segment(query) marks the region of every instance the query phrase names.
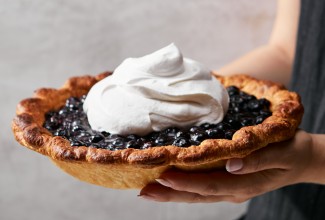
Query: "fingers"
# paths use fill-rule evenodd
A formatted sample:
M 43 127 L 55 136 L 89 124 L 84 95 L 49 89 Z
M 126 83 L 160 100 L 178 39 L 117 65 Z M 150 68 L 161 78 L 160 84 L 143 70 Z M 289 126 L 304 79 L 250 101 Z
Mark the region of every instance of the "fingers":
M 159 183 L 148 185 L 141 190 L 140 195 L 143 198 L 161 202 L 171 202 L 204 203 L 224 201 L 238 203 L 243 202 L 253 197 L 282 186 L 279 184 L 271 181 L 275 176 L 279 176 L 279 173 L 275 170 L 272 171 L 262 171 L 258 173 L 242 175 L 234 175 L 224 171 L 202 174 L 186 173 L 175 171 L 165 173 L 158 179 Z
M 231 184 L 231 180 L 225 176 L 231 176 L 225 172 L 201 173 L 190 173 L 175 171 L 170 171 L 161 175 L 159 179 L 156 180 L 157 182 L 166 187 L 173 188 L 174 190 L 190 192 L 202 195 L 220 195 L 218 190 L 220 183 L 216 182 L 222 178 L 223 184 Z M 223 191 L 222 194 L 228 194 L 228 191 Z
M 283 178 L 285 171 L 281 170 L 273 169 L 250 174 L 240 175 L 234 175 L 224 171 L 205 173 L 185 173 L 181 171 L 169 171 L 161 175 L 156 184 L 152 184 L 148 185 L 141 190 L 140 197 L 148 199 L 163 202 L 200 202 L 200 203 L 207 202 L 227 201 L 236 203 L 243 202 L 253 197 L 285 185 L 286 179 Z
M 295 137 L 290 141 L 272 144 L 253 153 L 244 158 L 237 158 L 229 159 L 226 164 L 226 171 L 219 171 L 207 173 L 189 173 L 181 171 L 168 171 L 162 174 L 155 184 L 151 184 L 142 189 L 140 195 L 141 197 L 157 201 L 165 202 L 169 201 L 180 202 L 215 202 L 222 201 L 237 202 L 242 202 L 256 196 L 284 186 L 299 182 L 299 177 L 308 166 L 309 161 L 311 157 L 311 138 L 304 132 L 298 132 Z
M 254 152 L 242 159 L 237 158 L 229 159 L 226 164 L 226 168 L 228 172 L 235 174 L 244 174 L 258 172 L 264 170 L 273 169 L 277 169 L 302 171 L 305 167 L 309 165 L 312 157 L 312 140 L 311 135 L 299 129 L 296 134 L 291 140 L 282 142 L 276 143 L 271 144 Z
M 284 158 L 287 158 L 286 152 L 284 148 L 285 147 L 289 148 L 283 143 L 276 143 L 278 144 L 273 144 L 254 152 L 244 158 L 233 158 L 228 160 L 226 164 L 226 170 L 231 173 L 236 174 L 244 174 L 253 173 L 265 170 L 272 169 L 288 169 L 288 161 Z
M 162 174 L 155 184 L 145 187 L 141 192 L 141 197 L 159 201 L 192 202 L 216 202 L 221 201 L 242 202 L 256 196 L 284 186 L 299 182 L 299 177 L 304 173 L 311 157 L 311 138 L 304 132 L 297 132 L 295 137 L 288 142 L 275 143 L 252 153 L 244 158 L 237 158 L 229 159 L 226 164 L 226 171 L 219 171 L 207 173 L 191 173 L 179 171 L 168 171 Z
M 205 196 L 195 193 L 188 192 L 175 190 L 171 188 L 158 184 L 150 184 L 148 185 L 142 189 L 139 196 L 142 198 L 155 201 L 162 202 L 174 202 L 197 203 L 210 203 L 215 202 L 226 201 L 238 203 L 243 201 L 230 195 L 214 196 L 213 195 Z
M 161 176 L 157 181 L 162 185 L 168 188 L 172 188 L 173 190 L 186 192 L 198 194 L 204 196 L 214 196 L 237 195 L 244 195 L 244 197 L 258 194 L 264 191 L 265 182 L 269 182 L 269 176 L 273 175 L 272 172 L 258 173 L 243 175 L 233 175 L 224 171 L 205 173 L 187 173 L 176 171 L 170 171 L 161 175 Z

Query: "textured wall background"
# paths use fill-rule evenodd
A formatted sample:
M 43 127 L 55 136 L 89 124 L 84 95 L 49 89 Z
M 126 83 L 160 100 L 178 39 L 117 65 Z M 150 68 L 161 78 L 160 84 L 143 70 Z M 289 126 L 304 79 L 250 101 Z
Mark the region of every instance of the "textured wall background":
M 82 0 L 53 0 L 49 1 L 35 0 L 0 0 L 0 117 L 0 218 L 5 220 L 32 219 L 50 220 L 55 219 L 144 219 L 194 219 L 234 219 L 244 211 L 246 204 L 217 203 L 213 204 L 161 204 L 144 201 L 137 197 L 137 191 L 122 191 L 107 189 L 77 181 L 59 170 L 45 157 L 19 146 L 14 140 L 9 126 L 14 114 L 16 105 L 21 99 L 31 96 L 34 89 L 41 87 L 59 87 L 69 76 L 88 74 L 96 74 L 102 71 L 114 69 L 124 58 L 132 56 L 141 56 L 174 42 L 180 47 L 184 55 L 204 63 L 212 69 L 216 69 L 243 53 L 265 42 L 269 34 L 275 12 L 275 1 L 267 0 L 260 1 L 256 0 L 203 0 L 199 1 L 179 0 L 168 0 L 164 1 L 154 0 L 96 0 L 92 1 Z

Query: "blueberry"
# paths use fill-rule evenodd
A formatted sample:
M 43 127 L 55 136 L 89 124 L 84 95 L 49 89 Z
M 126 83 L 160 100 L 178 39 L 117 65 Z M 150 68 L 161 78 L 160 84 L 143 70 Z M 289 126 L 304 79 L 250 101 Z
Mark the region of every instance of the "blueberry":
M 145 137 L 140 137 L 136 140 L 139 144 L 143 145 L 142 144 L 148 141 Z
M 246 93 L 241 93 L 241 97 L 247 102 L 247 101 L 256 100 L 256 97 L 252 95 L 250 95 Z
M 69 112 L 70 111 L 66 108 L 62 108 L 59 112 L 59 115 L 66 116 Z
M 126 138 L 129 140 L 136 140 L 140 137 L 134 134 L 129 134 L 131 135 L 127 135 Z
M 160 134 L 159 132 L 153 132 L 149 133 L 146 137 L 146 139 L 153 141 L 155 141 L 158 137 Z
M 237 120 L 236 119 L 235 117 L 227 117 L 225 120 L 226 123 L 229 124 L 231 128 L 238 129 L 241 127 L 241 123 Z
M 71 129 L 72 132 L 80 131 L 84 131 L 85 130 L 83 126 L 79 125 L 74 125 L 76 126 L 72 126 Z
M 144 143 L 143 144 L 141 148 L 142 149 L 147 149 L 155 146 L 155 145 L 152 141 L 148 141 Z
M 257 116 L 255 119 L 255 124 L 259 124 L 263 122 L 265 119 L 265 117 L 263 116 Z
M 111 134 L 109 132 L 103 131 L 100 133 L 105 137 L 107 137 Z
M 242 111 L 243 107 L 235 106 L 233 108 L 233 113 L 239 113 L 243 111 L 243 109 Z
M 165 134 L 171 137 L 174 137 L 179 130 L 180 132 L 180 129 L 175 127 L 169 127 L 171 128 L 167 128 L 164 132 Z
M 79 109 L 81 103 L 79 99 L 75 97 L 69 97 L 71 98 L 67 99 L 65 106 L 69 109 L 71 110 L 75 110 Z
M 229 129 L 231 130 L 227 130 L 225 133 L 225 138 L 231 140 L 233 136 L 233 135 L 236 131 L 237 130 Z
M 126 143 L 126 148 L 130 148 L 139 149 L 142 147 L 136 140 L 131 140 Z
M 92 143 L 90 146 L 97 148 L 110 150 L 114 151 L 112 150 L 116 150 L 113 145 L 105 142 L 101 142 L 97 143 Z
M 89 146 L 92 146 L 98 148 L 111 150 L 115 150 L 114 146 L 110 143 L 104 142 L 106 141 L 102 141 L 97 143 L 93 143 Z
M 239 95 L 235 95 L 235 96 L 230 97 L 230 102 L 236 104 L 236 105 L 240 105 L 244 103 L 245 101 L 243 97 Z
M 248 108 L 253 111 L 256 111 L 261 109 L 261 105 L 259 101 L 257 100 L 252 100 L 248 102 Z
M 125 139 L 121 137 L 119 137 L 115 139 L 112 143 L 113 146 L 117 149 L 119 149 L 124 148 L 126 143 L 125 144 Z
M 174 146 L 183 147 L 187 147 L 191 145 L 191 143 L 188 139 L 180 137 L 180 138 L 175 139 L 173 143 Z
M 217 124 L 216 127 L 217 128 L 223 130 L 223 131 L 231 128 L 231 124 L 230 126 L 229 124 L 224 122 L 221 122 Z
M 160 134 L 156 139 L 154 143 L 159 146 L 166 145 L 167 145 L 169 140 L 168 136 L 164 134 Z
M 62 126 L 61 126 L 63 129 L 71 131 L 73 127 L 72 126 L 71 121 L 66 119 L 62 124 Z
M 70 136 L 70 132 L 66 130 L 63 129 L 59 129 L 55 131 L 54 134 L 56 136 L 60 136 L 69 137 Z
M 242 126 L 250 126 L 255 124 L 255 118 L 251 117 L 245 117 L 247 118 L 242 118 L 240 122 Z
M 248 102 L 246 102 L 242 104 L 241 108 L 242 112 L 250 112 L 251 111 L 248 106 Z
M 98 135 L 92 135 L 89 140 L 90 140 L 91 143 L 97 143 L 103 140 L 105 138 L 103 136 L 96 134 Z
M 208 123 L 204 123 L 200 125 L 201 128 L 205 130 L 209 129 L 213 127 L 213 124 Z
M 265 117 L 265 118 L 270 116 L 273 114 L 268 110 L 260 110 L 259 113 L 260 115 Z
M 72 127 L 75 126 L 79 126 L 83 125 L 83 122 L 80 120 L 78 120 L 74 119 L 74 121 L 73 119 L 71 123 L 70 121 L 70 123 Z
M 227 86 L 227 91 L 230 97 L 231 96 L 239 94 L 239 90 L 240 91 L 238 87 L 234 86 L 229 86 L 228 88 Z
M 71 140 L 75 141 L 79 141 L 83 143 L 83 145 L 88 146 L 92 145 L 91 144 L 91 142 L 89 138 L 90 137 L 84 136 L 71 136 L 70 138 L 70 142 Z
M 215 128 L 210 129 L 206 130 L 206 133 L 209 138 L 214 139 L 224 138 L 224 133 L 221 129 Z
M 76 140 L 72 140 L 74 141 L 70 141 L 71 146 L 84 146 L 85 144 L 80 141 Z
M 47 121 L 43 124 L 43 128 L 44 127 L 49 130 L 52 131 L 59 128 L 59 126 L 56 126 L 58 125 L 52 123 L 48 121 Z
M 254 117 L 256 113 L 257 112 L 240 112 L 242 113 L 238 113 L 234 115 L 234 118 L 239 121 L 243 118 L 250 117 Z
M 120 135 L 116 134 L 110 134 L 107 138 L 106 136 L 106 140 L 111 141 L 113 141 L 119 138 L 124 138 Z
M 207 138 L 207 135 L 204 133 L 206 132 L 198 131 L 192 134 L 191 135 L 191 140 L 195 142 L 201 142 Z
M 265 108 L 269 108 L 270 107 L 270 103 L 267 99 L 263 98 L 262 98 L 258 100 L 261 106 Z
M 46 120 L 47 120 L 53 116 L 58 116 L 58 112 L 54 111 L 50 111 L 46 113 L 45 116 Z
M 180 131 L 176 133 L 175 138 L 179 138 L 180 137 L 185 138 L 189 138 L 190 137 L 189 133 L 188 133 L 184 131 Z
M 83 103 L 84 103 L 85 100 L 87 96 L 85 95 L 84 95 L 80 97 L 80 102 Z
M 49 120 L 51 123 L 57 125 L 55 126 L 59 126 L 62 122 L 61 117 L 60 119 L 59 115 L 52 115 L 49 119 Z
M 200 132 L 204 130 L 198 126 L 194 126 L 192 127 L 188 130 L 192 133 Z

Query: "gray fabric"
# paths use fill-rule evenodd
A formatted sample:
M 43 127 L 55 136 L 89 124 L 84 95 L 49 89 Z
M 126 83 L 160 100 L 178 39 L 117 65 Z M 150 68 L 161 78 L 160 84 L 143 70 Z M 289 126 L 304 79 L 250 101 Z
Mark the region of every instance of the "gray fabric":
M 301 16 L 296 55 L 293 74 L 293 79 L 290 88 L 299 93 L 302 99 L 304 105 L 305 111 L 301 127 L 308 132 L 319 133 L 325 133 L 325 116 L 324 112 L 325 104 L 325 0 L 302 0 Z
M 325 116 L 324 112 L 325 108 L 325 0 L 302 0 L 301 5 L 301 11 L 297 47 L 291 86 L 291 90 L 298 92 L 301 96 L 305 111 L 302 123 L 301 128 L 309 132 L 316 133 L 325 133 Z M 285 187 L 252 199 L 249 205 L 245 220 L 251 219 L 254 220 L 302 220 L 325 219 L 325 186 L 313 184 L 297 184 L 297 185 Z

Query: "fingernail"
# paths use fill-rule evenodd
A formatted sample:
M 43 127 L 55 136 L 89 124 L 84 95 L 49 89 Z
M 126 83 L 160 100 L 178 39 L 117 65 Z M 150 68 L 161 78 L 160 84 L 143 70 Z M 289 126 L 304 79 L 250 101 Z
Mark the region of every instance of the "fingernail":
M 156 179 L 156 181 L 162 185 L 167 187 L 171 187 L 171 183 L 163 179 Z
M 149 200 L 153 201 L 151 200 L 156 200 L 155 197 L 149 194 L 142 194 L 138 195 L 138 197 L 144 199 Z
M 229 172 L 233 172 L 238 171 L 243 168 L 243 160 L 239 158 L 232 158 L 234 159 L 229 159 L 226 164 L 226 170 Z

